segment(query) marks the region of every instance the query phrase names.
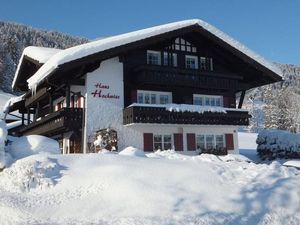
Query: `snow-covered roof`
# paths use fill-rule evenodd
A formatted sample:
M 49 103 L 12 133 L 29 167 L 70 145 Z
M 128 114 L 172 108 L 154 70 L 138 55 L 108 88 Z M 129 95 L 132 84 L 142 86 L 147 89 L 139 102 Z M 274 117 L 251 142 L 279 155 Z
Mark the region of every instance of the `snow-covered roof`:
M 52 48 L 42 47 L 33 46 L 29 46 L 24 49 L 18 64 L 17 69 L 15 73 L 14 79 L 12 85 L 12 87 L 14 87 L 17 77 L 19 73 L 22 62 L 24 58 L 24 56 L 26 56 L 32 59 L 41 64 L 43 64 L 47 62 L 52 56 L 61 51 L 63 50 L 61 49 Z
M 63 51 L 62 49 L 50 48 L 45 47 L 29 46 L 24 49 L 23 54 L 39 62 L 40 63 L 45 63 L 55 54 L 61 51 Z
M 245 46 L 213 26 L 201 20 L 197 19 L 187 20 L 166 24 L 136 31 L 114 36 L 106 38 L 91 42 L 66 49 L 58 52 L 54 55 L 31 77 L 27 80 L 30 90 L 36 86 L 57 68 L 61 65 L 65 63 L 69 62 L 106 50 L 134 42 L 183 28 L 195 25 L 197 25 L 224 41 L 233 47 L 267 68 L 282 77 L 282 73 L 279 68 Z

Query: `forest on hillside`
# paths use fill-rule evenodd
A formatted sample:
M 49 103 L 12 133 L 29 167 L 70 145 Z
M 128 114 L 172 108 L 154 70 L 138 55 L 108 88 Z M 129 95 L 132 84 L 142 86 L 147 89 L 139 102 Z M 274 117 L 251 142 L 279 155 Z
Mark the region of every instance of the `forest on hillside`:
M 73 37 L 69 35 L 54 31 L 48 31 L 42 30 L 19 24 L 7 22 L 0 22 L 0 89 L 6 92 L 13 93 L 11 85 L 17 65 L 22 53 L 23 49 L 28 46 L 39 46 L 55 48 L 63 49 L 71 47 L 80 44 L 88 42 L 88 40 L 84 38 Z

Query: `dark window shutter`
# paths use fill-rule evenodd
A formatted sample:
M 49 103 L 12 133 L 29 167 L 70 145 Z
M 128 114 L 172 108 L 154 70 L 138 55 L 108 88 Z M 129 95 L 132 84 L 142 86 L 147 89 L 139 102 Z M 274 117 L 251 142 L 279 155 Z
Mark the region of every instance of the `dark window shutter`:
M 229 107 L 230 103 L 229 102 L 229 97 L 227 96 L 223 96 L 223 106 L 225 107 Z
M 71 98 L 70 103 L 70 107 L 73 108 L 74 106 L 74 95 L 72 95 Z
M 196 150 L 196 145 L 195 134 L 193 133 L 187 133 L 187 149 L 188 151 L 192 151 Z
M 131 103 L 137 103 L 137 90 L 132 90 L 131 93 Z
M 234 150 L 234 147 L 233 134 L 231 133 L 227 134 L 225 134 L 226 144 L 227 151 L 228 150 Z
M 183 134 L 181 133 L 175 133 L 174 136 L 174 143 L 175 151 L 183 151 Z
M 151 133 L 144 133 L 144 151 L 153 151 L 153 134 Z

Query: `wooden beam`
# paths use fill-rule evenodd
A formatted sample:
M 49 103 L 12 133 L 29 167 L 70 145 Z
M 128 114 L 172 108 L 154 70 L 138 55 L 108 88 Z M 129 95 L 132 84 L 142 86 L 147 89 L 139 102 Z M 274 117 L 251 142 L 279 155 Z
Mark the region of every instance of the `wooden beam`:
M 31 96 L 25 99 L 25 107 L 29 107 L 33 105 L 39 101 L 47 96 L 47 88 L 45 87 L 37 91 L 35 95 L 31 95 Z
M 67 84 L 66 89 L 66 97 L 65 95 L 66 101 L 66 108 L 70 108 L 70 86 L 71 85 Z
M 245 95 L 245 91 L 244 89 L 241 93 L 241 95 L 239 101 L 238 107 L 239 109 L 243 107 L 242 106 L 244 99 Z

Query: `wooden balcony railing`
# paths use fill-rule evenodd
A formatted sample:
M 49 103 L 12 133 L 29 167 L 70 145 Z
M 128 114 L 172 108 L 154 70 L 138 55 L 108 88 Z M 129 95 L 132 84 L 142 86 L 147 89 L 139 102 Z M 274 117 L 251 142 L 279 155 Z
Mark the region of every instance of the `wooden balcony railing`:
M 123 124 L 125 125 L 137 123 L 141 123 L 145 124 L 149 123 L 162 124 L 182 124 L 205 125 L 230 125 L 245 126 L 249 125 L 249 120 L 250 116 L 247 111 L 234 110 L 226 110 L 227 113 L 215 112 L 206 112 L 202 113 L 194 112 L 179 112 L 169 111 L 164 107 L 156 107 L 134 106 L 130 106 L 124 109 L 123 114 Z
M 81 108 L 63 108 L 60 110 L 49 114 L 37 121 L 31 123 L 20 128 L 19 133 L 24 135 L 35 134 L 43 135 L 52 134 L 59 131 L 67 131 L 76 129 L 80 129 L 82 127 L 82 123 L 83 111 Z
M 169 85 L 173 85 L 202 88 L 208 88 L 230 90 L 234 90 L 239 88 L 244 83 L 240 82 L 242 78 L 233 74 L 227 73 L 217 73 L 213 71 L 206 71 L 187 69 L 172 68 L 168 67 L 148 65 L 144 65 L 137 68 L 135 70 L 134 82 L 138 84 L 150 84 Z

